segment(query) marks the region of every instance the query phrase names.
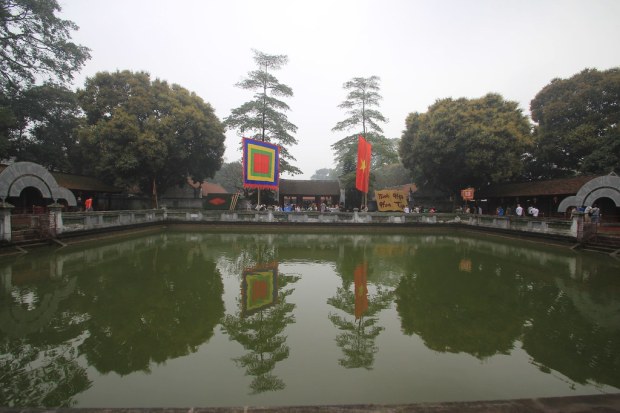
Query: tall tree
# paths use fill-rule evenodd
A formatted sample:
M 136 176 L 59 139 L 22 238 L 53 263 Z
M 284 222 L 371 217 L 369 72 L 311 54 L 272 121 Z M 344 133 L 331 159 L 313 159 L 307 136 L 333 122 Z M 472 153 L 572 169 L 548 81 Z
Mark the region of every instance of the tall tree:
M 337 107 L 346 110 L 348 117 L 342 121 L 338 122 L 332 132 L 353 131 L 354 133 L 339 140 L 331 146 L 335 154 L 335 160 L 338 169 L 344 172 L 346 163 L 357 154 L 358 135 L 363 135 L 367 141 L 372 144 L 371 173 L 374 169 L 383 165 L 398 162 L 397 141 L 385 138 L 380 123 L 386 123 L 387 119 L 376 108 L 382 98 L 379 92 L 380 88 L 379 83 L 381 79 L 377 76 L 372 76 L 367 78 L 357 77 L 343 84 L 343 89 L 348 90 L 347 99 Z M 344 181 L 351 183 L 350 176 L 343 177 Z M 354 189 L 354 178 L 352 184 Z
M 114 73 L 101 72 L 88 79 L 83 90 L 78 91 L 79 100 L 86 115 L 88 125 L 80 131 L 80 142 L 83 146 L 83 155 L 91 172 L 111 183 L 124 188 L 138 187 L 149 194 L 155 188 L 161 191 L 172 185 L 185 183 L 188 177 L 198 182 L 214 175 L 221 165 L 224 151 L 224 128 L 210 105 L 193 93 L 176 84 L 171 85 L 158 79 L 151 81 L 149 74 L 142 72 L 118 71 Z
M 379 84 L 380 78 L 377 76 L 372 76 L 368 78 L 356 77 L 349 81 L 344 83 L 343 88 L 349 91 L 346 100 L 337 107 L 346 110 L 349 117 L 342 121 L 337 123 L 332 131 L 340 131 L 349 130 L 361 127 L 360 133 L 366 136 L 367 131 L 372 131 L 382 133 L 383 131 L 378 122 L 387 122 L 387 119 L 377 110 L 371 108 L 379 105 L 379 101 L 383 98 L 379 93 L 380 88 Z
M 29 88 L 37 77 L 63 83 L 73 80 L 73 73 L 77 72 L 90 57 L 89 49 L 71 42 L 70 32 L 79 28 L 76 24 L 68 20 L 61 19 L 54 14 L 62 10 L 56 0 L 0 0 L 0 93 L 6 95 L 23 88 Z
M 534 135 L 536 146 L 530 158 L 528 171 L 532 178 L 548 178 L 593 173 L 608 173 L 613 170 L 620 171 L 620 67 L 603 71 L 587 69 L 567 79 L 554 79 L 537 94 L 530 104 L 532 118 L 537 124 Z
M 518 176 L 522 171 L 522 157 L 531 147 L 530 123 L 519 108 L 517 102 L 505 101 L 499 94 L 489 94 L 481 98 L 469 100 L 464 98 L 454 100 L 450 98 L 439 100 L 428 108 L 426 114 L 412 113 L 407 117 L 405 130 L 400 142 L 400 155 L 404 166 L 412 171 L 417 182 L 426 182 L 440 189 L 457 195 L 461 189 L 469 186 L 480 187 L 493 183 L 504 182 Z
M 292 135 L 298 128 L 289 121 L 285 113 L 291 108 L 280 98 L 293 97 L 293 90 L 288 86 L 279 82 L 272 72 L 281 69 L 288 61 L 288 57 L 284 55 L 270 55 L 253 49 L 255 63 L 258 68 L 248 73 L 248 77 L 235 85 L 246 90 L 255 91 L 253 99 L 232 110 L 231 114 L 225 119 L 224 124 L 227 128 L 237 130 L 241 136 L 251 137 L 266 142 L 277 143 L 280 147 L 280 170 L 293 175 L 302 173 L 300 169 L 290 163 L 296 160 L 289 151 L 289 147 L 298 143 L 297 139 Z
M 36 80 L 48 83 L 46 91 L 51 92 L 49 84 L 65 85 L 90 57 L 89 49 L 71 42 L 70 33 L 78 28 L 73 22 L 59 18 L 54 14 L 61 10 L 56 0 L 0 0 L 0 160 L 15 156 L 30 143 L 27 139 L 33 136 L 23 132 L 33 130 L 34 125 L 27 124 L 30 120 L 41 116 L 41 109 L 48 110 L 47 118 L 53 117 L 52 112 L 65 109 L 52 106 L 55 101 L 47 101 L 45 105 L 39 105 L 30 98 L 33 93 L 40 93 L 41 90 L 26 92 L 32 89 Z M 61 148 L 65 142 L 57 142 L 48 136 L 48 143 Z M 38 113 L 27 113 L 30 108 Z M 27 160 L 40 161 L 37 157 Z
M 45 84 L 41 86 L 34 86 L 20 93 L 20 97 L 12 102 L 12 111 L 14 115 L 14 124 L 8 134 L 10 147 L 9 155 L 14 156 L 16 161 L 31 161 L 42 165 L 49 170 L 70 173 L 75 171 L 73 166 L 78 161 L 79 153 L 76 133 L 76 129 L 80 122 L 80 110 L 75 93 L 67 88 L 51 84 Z

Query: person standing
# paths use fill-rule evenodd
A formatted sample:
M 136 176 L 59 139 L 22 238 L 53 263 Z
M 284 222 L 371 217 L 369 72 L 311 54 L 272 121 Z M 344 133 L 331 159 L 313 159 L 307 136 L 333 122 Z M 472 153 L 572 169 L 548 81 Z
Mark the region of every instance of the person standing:
M 85 207 L 86 211 L 92 211 L 92 201 L 93 203 L 92 197 L 88 197 L 85 202 Z
M 520 204 L 517 204 L 517 206 L 515 210 L 515 212 L 518 217 L 522 217 L 523 215 L 523 209 Z
M 596 203 L 594 204 L 593 205 L 591 211 L 591 222 L 594 223 L 598 224 L 600 219 L 600 209 L 597 205 Z

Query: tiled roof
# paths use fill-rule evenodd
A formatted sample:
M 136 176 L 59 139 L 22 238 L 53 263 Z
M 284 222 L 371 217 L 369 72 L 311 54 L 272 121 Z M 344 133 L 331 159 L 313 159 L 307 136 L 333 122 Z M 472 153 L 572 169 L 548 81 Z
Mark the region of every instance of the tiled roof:
M 338 180 L 295 180 L 281 179 L 279 182 L 279 193 L 282 195 L 293 195 L 340 196 L 340 186 Z
M 93 192 L 100 192 L 115 193 L 122 192 L 122 189 L 107 184 L 94 177 L 90 177 L 56 172 L 50 172 L 57 182 L 59 186 L 72 190 L 77 190 Z
M 500 185 L 494 185 L 487 188 L 483 188 L 476 194 L 476 198 L 482 198 L 489 197 L 493 198 L 500 197 L 523 196 L 566 195 L 575 195 L 581 187 L 588 182 L 597 176 L 581 176 L 577 177 L 530 182 L 504 184 Z

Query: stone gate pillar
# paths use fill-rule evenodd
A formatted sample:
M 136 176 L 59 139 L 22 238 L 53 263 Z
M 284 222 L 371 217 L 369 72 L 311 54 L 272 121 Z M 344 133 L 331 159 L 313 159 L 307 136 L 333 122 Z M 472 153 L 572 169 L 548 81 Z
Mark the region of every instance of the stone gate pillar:
M 11 210 L 15 207 L 10 204 L 0 200 L 0 241 L 10 242 L 12 233 L 11 220 Z
M 571 227 L 571 235 L 575 237 L 578 242 L 582 242 L 584 238 L 584 212 L 573 212 L 572 215 L 573 215 Z
M 62 233 L 63 227 L 62 211 L 63 205 L 56 203 L 47 206 L 49 211 L 50 219 L 50 232 L 54 238 L 55 237 Z

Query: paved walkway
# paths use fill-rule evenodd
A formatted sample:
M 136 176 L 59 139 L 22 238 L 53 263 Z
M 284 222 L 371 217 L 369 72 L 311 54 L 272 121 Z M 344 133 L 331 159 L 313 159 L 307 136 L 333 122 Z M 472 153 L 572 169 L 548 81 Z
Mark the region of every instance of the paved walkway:
M 620 393 L 615 394 L 550 398 L 526 399 L 497 401 L 430 403 L 403 405 L 357 405 L 258 407 L 208 408 L 120 408 L 112 409 L 82 408 L 40 409 L 16 408 L 0 408 L 0 413 L 131 413 L 286 413 L 368 413 L 372 412 L 381 413 L 526 413 L 555 413 L 620 412 Z

